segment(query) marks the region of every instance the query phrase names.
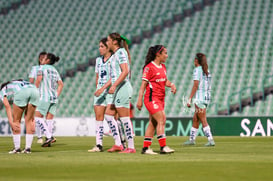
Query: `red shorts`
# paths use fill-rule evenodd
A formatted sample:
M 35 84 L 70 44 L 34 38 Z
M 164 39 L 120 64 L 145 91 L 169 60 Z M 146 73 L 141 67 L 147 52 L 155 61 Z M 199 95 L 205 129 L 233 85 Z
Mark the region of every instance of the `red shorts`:
M 144 97 L 144 102 L 145 106 L 149 112 L 151 114 L 155 114 L 155 113 L 160 111 L 164 111 L 164 104 L 165 106 L 164 98 L 153 98 L 152 102 L 151 100 L 150 102 L 148 97 L 146 100 Z

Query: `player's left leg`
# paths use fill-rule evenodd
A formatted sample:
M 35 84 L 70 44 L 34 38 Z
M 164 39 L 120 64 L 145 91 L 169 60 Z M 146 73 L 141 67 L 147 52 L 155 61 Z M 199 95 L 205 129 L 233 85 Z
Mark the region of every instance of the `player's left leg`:
M 197 112 L 197 116 L 201 122 L 203 127 L 203 130 L 205 134 L 208 139 L 208 143 L 204 145 L 207 146 L 215 146 L 215 142 L 214 142 L 210 127 L 208 124 L 206 116 L 206 108 L 205 104 L 204 106 L 199 106 L 195 105 L 196 107 Z

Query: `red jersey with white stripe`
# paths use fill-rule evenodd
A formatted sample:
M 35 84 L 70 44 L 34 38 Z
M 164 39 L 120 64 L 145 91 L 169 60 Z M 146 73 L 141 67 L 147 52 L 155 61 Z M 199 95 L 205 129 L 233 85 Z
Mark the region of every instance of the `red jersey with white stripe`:
M 152 60 L 152 62 L 145 66 L 142 77 L 142 79 L 148 82 L 148 83 L 144 97 L 146 100 L 148 97 L 149 101 L 151 101 L 155 98 L 164 99 L 165 95 L 165 84 L 167 80 L 166 69 L 165 65 L 163 64 L 159 65 L 161 66 L 156 65 Z

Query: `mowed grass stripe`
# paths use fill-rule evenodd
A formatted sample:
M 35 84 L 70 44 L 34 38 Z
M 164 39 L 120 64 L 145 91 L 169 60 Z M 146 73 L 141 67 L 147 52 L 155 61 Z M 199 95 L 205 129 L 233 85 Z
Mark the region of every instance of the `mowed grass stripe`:
M 110 181 L 120 180 L 185 180 L 271 180 L 273 176 L 272 172 L 273 166 L 273 158 L 272 154 L 273 146 L 273 137 L 267 137 L 244 138 L 238 137 L 215 137 L 216 146 L 207 148 L 203 146 L 207 141 L 205 137 L 197 137 L 197 145 L 193 146 L 182 146 L 182 143 L 188 139 L 188 137 L 173 137 L 169 136 L 166 143 L 177 152 L 170 155 L 144 155 L 140 154 L 143 140 L 143 137 L 135 137 L 135 145 L 137 149 L 137 154 L 107 153 L 107 149 L 111 147 L 114 142 L 111 137 L 104 137 L 104 147 L 105 151 L 101 153 L 89 153 L 86 151 L 95 145 L 95 137 L 57 137 L 57 142 L 53 144 L 51 148 L 43 148 L 34 140 L 32 151 L 33 153 L 29 155 L 23 154 L 13 155 L 9 155 L 8 152 L 13 146 L 11 137 L 0 137 L 0 172 L 1 170 L 0 180 L 112 180 Z M 153 150 L 159 152 L 159 147 L 156 138 L 154 138 L 152 146 Z M 24 137 L 21 142 L 24 144 Z

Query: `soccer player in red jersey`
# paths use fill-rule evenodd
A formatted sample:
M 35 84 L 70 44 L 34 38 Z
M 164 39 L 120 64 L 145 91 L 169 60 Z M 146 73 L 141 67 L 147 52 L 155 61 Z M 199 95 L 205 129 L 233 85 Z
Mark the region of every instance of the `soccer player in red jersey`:
M 164 110 L 165 100 L 164 102 L 165 96 L 165 86 L 170 87 L 172 92 L 175 94 L 176 92 L 176 86 L 171 82 L 167 79 L 166 68 L 164 64 L 168 57 L 167 53 L 167 49 L 162 45 L 156 45 L 149 48 L 146 58 L 145 64 L 143 68 L 142 83 L 139 91 L 139 95 L 137 105 L 137 109 L 141 110 L 143 104 L 143 100 L 142 102 L 144 92 L 145 92 L 144 101 L 145 106 L 149 112 L 149 124 L 146 130 L 142 152 L 142 154 L 157 154 L 149 148 L 152 142 L 152 139 L 156 129 L 157 133 L 157 137 L 160 147 L 160 153 L 163 154 L 168 153 L 172 153 L 175 151 L 167 146 L 166 145 L 165 126 L 166 120 L 166 116 Z

